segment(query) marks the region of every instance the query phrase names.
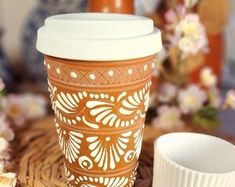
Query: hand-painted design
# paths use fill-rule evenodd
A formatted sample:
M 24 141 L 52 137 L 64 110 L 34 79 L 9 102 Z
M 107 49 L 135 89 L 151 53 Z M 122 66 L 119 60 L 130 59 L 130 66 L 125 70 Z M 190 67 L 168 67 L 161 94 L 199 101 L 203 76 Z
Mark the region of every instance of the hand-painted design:
M 103 93 L 88 93 L 84 91 L 76 93 L 67 93 L 61 92 L 56 95 L 57 88 L 52 86 L 52 84 L 48 81 L 52 105 L 56 115 L 60 120 L 67 124 L 72 125 L 76 125 L 79 121 L 91 128 L 96 129 L 100 128 L 99 124 L 106 125 L 117 128 L 122 127 L 127 127 L 134 124 L 139 118 L 145 119 L 145 114 L 147 110 L 149 102 L 149 89 L 151 85 L 151 81 L 146 84 L 144 88 L 134 92 L 133 94 L 129 94 L 126 92 L 122 92 L 119 96 L 115 97 L 109 94 Z M 83 106 L 94 118 L 94 120 L 88 120 L 83 113 L 84 109 L 79 106 Z M 84 104 L 80 105 L 81 101 Z
M 75 72 L 71 72 L 70 75 L 72 78 L 76 79 L 77 77 L 77 73 Z
M 57 59 L 53 59 L 54 63 L 50 63 L 52 60 L 50 59 L 46 59 L 48 64 L 49 62 L 51 66 L 51 68 L 48 72 L 49 76 L 56 80 L 57 82 L 70 85 L 76 83 L 83 85 L 96 85 L 115 86 L 122 85 L 128 83 L 135 83 L 145 79 L 152 73 L 151 65 L 154 59 L 152 58 L 147 61 L 145 60 L 136 64 L 129 64 L 121 65 L 117 67 L 107 66 L 106 64 L 102 66 L 100 65 L 93 69 L 89 66 L 83 66 L 84 62 L 77 62 L 77 66 L 70 65 L 69 63 L 63 62 L 57 62 Z M 71 77 L 71 72 L 76 72 L 77 78 Z M 55 70 L 60 67 L 60 75 Z M 148 67 L 145 71 L 144 69 L 144 65 L 147 65 Z
M 135 153 L 132 149 L 131 151 L 129 151 L 125 154 L 124 159 L 124 161 L 128 163 L 132 161 L 135 157 Z
M 111 169 L 115 169 L 116 167 L 116 163 L 120 162 L 120 157 L 124 155 L 128 143 L 130 139 L 128 138 L 132 135 L 132 131 L 127 131 L 129 132 L 123 133 L 117 137 L 116 136 L 114 141 L 110 141 L 110 137 L 100 138 L 99 136 L 95 136 L 89 137 L 85 140 L 89 143 L 90 143 L 89 147 L 88 147 L 91 152 L 90 154 L 94 159 L 95 162 L 98 163 L 98 167 L 102 168 L 105 171 L 110 168 Z
M 55 98 L 55 92 L 57 91 L 57 87 L 52 86 L 52 85 L 48 79 L 48 90 L 50 94 L 51 104 L 52 104 L 52 108 L 54 111 L 56 107 Z
M 137 164 L 136 168 L 135 168 L 130 177 L 129 181 L 129 185 L 127 186 L 132 187 L 133 187 L 136 179 L 137 172 L 138 164 Z
M 91 100 L 86 103 L 86 107 L 90 109 L 90 112 L 91 116 L 94 116 L 97 123 L 101 123 L 100 122 L 104 125 L 109 125 L 110 127 L 115 126 L 116 128 L 121 127 L 127 127 L 134 124 L 140 115 L 141 118 L 145 118 L 145 114 L 147 110 L 149 101 L 149 87 L 151 86 L 151 82 L 150 82 L 146 84 L 146 86 L 138 91 L 134 92 L 134 94 L 132 95 L 127 96 L 127 92 L 123 92 L 118 96 L 116 101 L 114 98 L 108 96 L 110 99 L 110 101 Z M 144 103 L 144 111 L 140 110 L 142 103 Z M 120 115 L 115 114 L 117 113 L 118 111 Z M 119 106 L 119 108 L 116 107 Z M 120 103 L 122 104 L 117 104 Z
M 141 151 L 142 146 L 143 134 L 143 129 L 144 128 L 140 129 L 136 132 L 134 134 L 134 144 L 135 152 L 137 159 L 139 158 Z
M 131 69 L 130 70 L 129 68 L 128 73 L 130 76 L 133 72 L 133 70 Z
M 108 74 L 111 78 L 114 74 L 114 71 L 110 70 L 109 72 L 108 70 Z
M 79 152 L 80 154 L 80 149 L 82 141 L 80 140 L 85 136 L 82 134 L 77 132 L 71 131 L 68 132 L 62 129 L 58 123 L 56 123 L 56 128 L 59 138 L 59 143 L 64 155 L 65 155 L 65 158 L 71 163 L 75 162 L 78 158 Z
M 152 69 L 156 68 L 155 67 L 155 63 L 153 62 L 151 66 Z
M 57 75 L 58 74 L 62 73 L 61 72 L 60 68 L 56 68 Z
M 96 177 L 80 176 L 77 178 L 72 174 L 70 172 L 65 165 L 65 175 L 69 183 L 68 184 L 69 187 L 76 187 L 79 185 L 83 187 L 124 187 L 126 186 L 128 182 L 128 178 L 123 176 L 121 177 Z M 133 176 L 131 176 L 131 181 L 133 180 Z M 128 185 L 131 187 L 133 186 Z
M 90 158 L 89 158 L 86 156 L 81 156 L 78 160 L 78 162 L 81 168 L 86 169 L 84 170 L 89 170 L 93 168 L 93 163 Z
M 148 65 L 146 63 L 144 66 L 144 71 L 147 71 L 148 67 Z
M 81 184 L 82 187 L 126 187 L 126 186 L 128 183 L 128 178 L 123 176 L 121 177 L 93 177 L 81 176 L 76 179 L 75 184 Z M 91 183 L 93 184 L 88 184 Z M 85 184 L 82 184 L 83 183 Z
M 134 94 L 129 96 L 125 99 L 122 101 L 122 105 L 119 109 L 119 112 L 124 115 L 132 115 L 139 107 L 144 100 L 144 110 L 143 112 L 144 114 L 140 114 L 142 118 L 146 117 L 144 116 L 145 112 L 146 112 L 148 107 L 149 93 L 149 89 L 148 89 L 151 85 L 151 81 L 147 83 L 146 86 L 138 91 L 134 92 Z
M 64 166 L 65 171 L 65 175 L 68 181 L 70 182 L 75 180 L 75 176 L 72 174 L 70 172 L 67 168 L 68 167 Z
M 88 97 L 88 95 L 86 91 L 82 91 L 84 92 L 72 93 L 68 93 L 60 92 L 60 93 L 56 95 L 55 106 L 54 108 L 55 112 L 55 113 L 60 120 L 66 123 L 71 125 L 72 123 L 73 125 L 77 124 L 77 122 L 85 119 L 85 117 L 82 118 L 77 115 L 78 111 L 79 104 L 84 98 Z M 85 121 L 83 121 L 85 124 L 93 128 L 97 128 L 98 126 L 99 125 L 92 124 Z M 62 112 L 67 115 L 71 115 L 75 116 L 74 119 L 70 119 L 63 115 Z
M 99 187 L 91 184 L 82 184 L 81 187 Z

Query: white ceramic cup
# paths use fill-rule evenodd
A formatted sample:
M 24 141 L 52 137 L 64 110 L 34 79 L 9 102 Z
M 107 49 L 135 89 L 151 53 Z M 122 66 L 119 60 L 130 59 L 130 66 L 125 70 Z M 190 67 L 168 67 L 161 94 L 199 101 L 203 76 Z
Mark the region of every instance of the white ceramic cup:
M 154 164 L 153 187 L 235 187 L 235 146 L 228 142 L 219 138 L 207 135 L 194 133 L 170 133 L 162 136 L 155 141 L 154 146 Z

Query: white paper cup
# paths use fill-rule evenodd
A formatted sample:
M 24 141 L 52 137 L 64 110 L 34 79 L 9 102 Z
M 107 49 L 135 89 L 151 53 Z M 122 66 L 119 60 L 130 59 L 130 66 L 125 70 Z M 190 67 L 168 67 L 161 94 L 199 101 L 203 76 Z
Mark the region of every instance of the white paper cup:
M 235 146 L 230 143 L 218 138 L 212 136 L 193 133 L 170 133 L 162 136 L 155 141 L 154 146 L 154 166 L 153 187 L 235 187 Z

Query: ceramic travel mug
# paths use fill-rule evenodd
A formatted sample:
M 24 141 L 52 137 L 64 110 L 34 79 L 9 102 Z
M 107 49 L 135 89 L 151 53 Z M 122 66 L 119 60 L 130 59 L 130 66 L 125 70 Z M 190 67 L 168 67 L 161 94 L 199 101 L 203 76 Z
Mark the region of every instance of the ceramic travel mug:
M 145 115 L 148 105 L 149 93 L 152 69 L 154 65 L 155 54 L 162 48 L 160 31 L 153 26 L 153 21 L 147 18 L 130 15 L 120 14 L 86 13 L 81 14 L 67 14 L 54 16 L 46 19 L 45 24 L 38 32 L 37 49 L 45 55 L 45 64 L 48 74 L 48 81 L 51 100 L 55 115 L 55 124 L 59 139 L 60 146 L 64 155 L 65 171 L 67 178 L 68 186 L 95 187 L 130 187 L 134 184 L 139 155 L 140 155 Z
M 207 135 L 192 133 L 174 133 L 170 134 L 164 135 L 155 141 L 154 148 L 154 166 L 153 187 L 231 187 L 235 186 L 235 146 L 219 138 Z

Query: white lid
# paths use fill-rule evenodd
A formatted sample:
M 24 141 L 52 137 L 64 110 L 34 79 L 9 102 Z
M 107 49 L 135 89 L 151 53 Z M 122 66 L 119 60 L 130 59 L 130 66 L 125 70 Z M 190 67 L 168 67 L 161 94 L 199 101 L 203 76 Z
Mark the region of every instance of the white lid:
M 152 20 L 147 18 L 138 16 L 123 14 L 97 13 L 79 13 L 77 14 L 66 14 L 58 15 L 47 18 L 43 27 L 38 30 L 37 49 L 44 54 L 61 58 L 80 60 L 95 60 L 99 61 L 106 60 L 123 60 L 143 57 L 155 54 L 161 50 L 162 46 L 160 31 L 154 27 Z

